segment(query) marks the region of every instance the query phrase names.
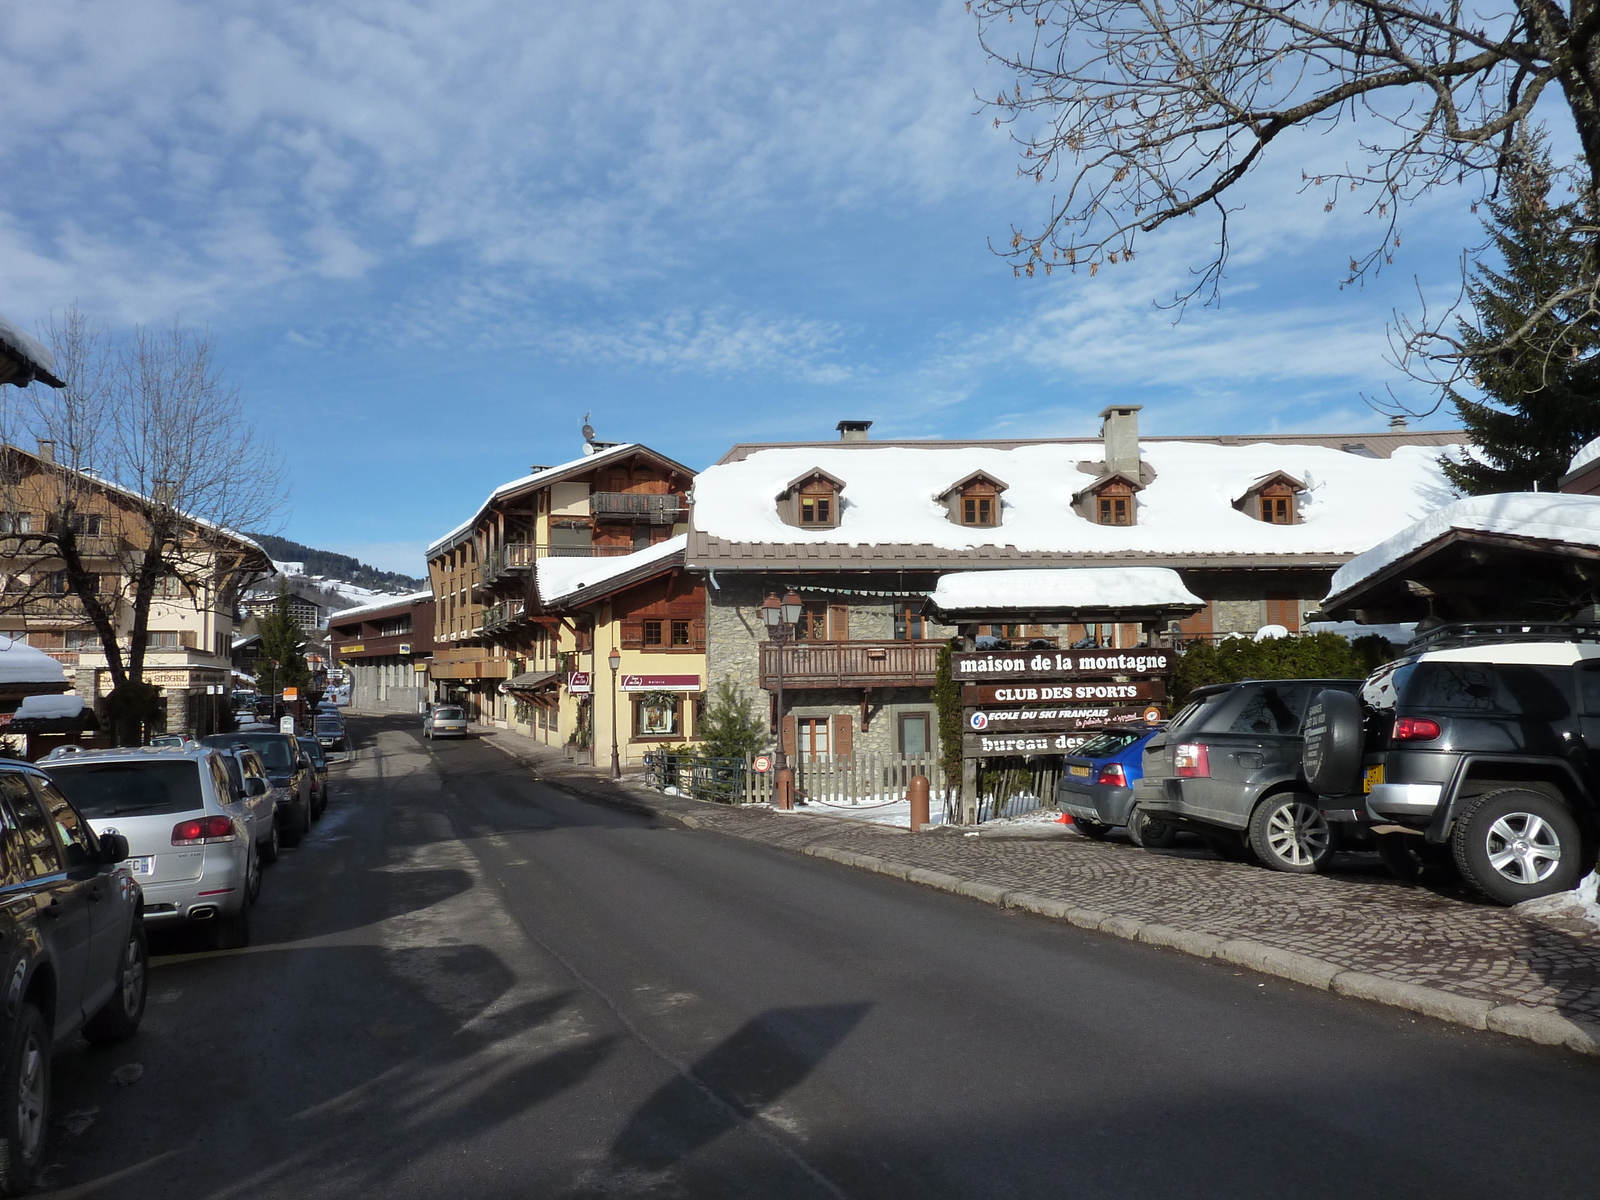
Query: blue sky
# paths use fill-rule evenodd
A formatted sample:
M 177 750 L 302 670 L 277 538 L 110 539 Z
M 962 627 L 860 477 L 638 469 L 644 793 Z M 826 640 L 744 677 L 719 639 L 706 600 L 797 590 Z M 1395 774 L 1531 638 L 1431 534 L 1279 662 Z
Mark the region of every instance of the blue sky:
M 421 546 L 462 520 L 495 483 L 576 454 L 585 412 L 603 439 L 640 441 L 701 467 L 736 441 L 831 436 L 839 418 L 873 418 L 875 435 L 1004 437 L 1091 434 L 1106 403 L 1140 402 L 1146 433 L 1372 429 L 1384 424 L 1360 399 L 1400 380 L 1384 358 L 1391 311 L 1454 295 L 1462 249 L 1481 237 L 1461 195 L 1438 194 L 1405 215 L 1396 265 L 1359 288 L 1338 288 L 1345 263 L 1382 234 L 1376 221 L 1299 191 L 1300 170 L 1345 161 L 1348 134 L 1287 140 L 1248 184 L 1232 228 L 1235 253 L 1220 307 L 1174 315 L 1156 308 L 1204 258 L 1215 230 L 1196 221 L 1146 240 L 1135 263 L 1087 277 L 1017 280 L 986 244 L 1042 210 L 1047 193 L 1015 178 L 1015 154 L 972 99 L 1000 86 L 961 3 L 828 2 L 782 7 L 710 0 L 562 6 L 510 0 L 55 1 L 0 10 L 0 154 L 9 184 L 0 200 L 0 310 L 26 326 L 74 300 L 112 323 L 183 321 L 212 328 L 228 371 L 288 460 L 293 490 L 281 533 L 419 574 Z

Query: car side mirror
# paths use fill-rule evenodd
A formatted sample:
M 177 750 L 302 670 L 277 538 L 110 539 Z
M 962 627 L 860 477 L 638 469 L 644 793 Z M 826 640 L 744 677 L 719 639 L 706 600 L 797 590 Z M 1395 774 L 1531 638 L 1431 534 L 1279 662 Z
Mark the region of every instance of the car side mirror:
M 99 861 L 105 864 L 113 864 L 122 862 L 128 859 L 130 855 L 129 842 L 125 836 L 114 832 L 97 835 L 100 849 Z
M 248 797 L 256 797 L 265 794 L 268 790 L 268 785 L 265 780 L 251 775 L 244 780 L 244 794 Z

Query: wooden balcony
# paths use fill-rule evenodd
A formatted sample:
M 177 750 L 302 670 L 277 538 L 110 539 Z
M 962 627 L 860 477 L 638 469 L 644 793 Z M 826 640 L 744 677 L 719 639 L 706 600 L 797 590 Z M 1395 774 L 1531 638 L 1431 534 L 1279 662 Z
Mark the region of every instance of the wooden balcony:
M 486 586 L 507 577 L 524 576 L 533 569 L 539 559 L 550 557 L 613 557 L 634 553 L 632 545 L 616 546 L 586 545 L 572 546 L 557 546 L 529 543 L 507 543 L 486 553 L 480 567 L 480 583 Z
M 941 642 L 886 641 L 882 642 L 801 642 L 780 646 L 769 642 L 760 646 L 760 687 L 776 691 L 780 652 L 784 688 L 864 688 L 890 686 L 932 686 Z
M 74 595 L 33 596 L 23 603 L 23 614 L 28 625 L 79 625 L 89 623 L 82 600 Z
M 590 495 L 591 514 L 598 519 L 619 519 L 667 525 L 686 520 L 687 507 L 683 496 L 672 494 L 643 494 L 608 492 L 595 492 Z

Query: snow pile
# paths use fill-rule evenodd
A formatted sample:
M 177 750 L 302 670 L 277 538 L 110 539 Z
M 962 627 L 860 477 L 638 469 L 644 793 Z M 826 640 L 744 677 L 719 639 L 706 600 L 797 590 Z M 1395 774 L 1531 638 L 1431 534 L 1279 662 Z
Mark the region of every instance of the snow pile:
M 41 342 L 25 332 L 4 316 L 0 314 L 0 345 L 33 367 L 40 368 L 53 375 L 55 371 L 53 355 Z
M 1571 918 L 1581 920 L 1600 928 L 1600 874 L 1592 872 L 1580 881 L 1576 889 L 1521 903 L 1515 906 L 1517 913 L 1536 918 Z
M 1600 457 L 1600 437 L 1587 443 L 1574 455 L 1568 466 L 1568 474 L 1573 473 Z
M 66 682 L 65 669 L 59 661 L 23 642 L 0 635 L 0 684 L 58 684 Z
M 934 605 L 944 611 L 1011 609 L 1034 611 L 1050 609 L 1124 608 L 1159 605 L 1191 605 L 1199 609 L 1205 603 L 1186 589 L 1177 572 L 1166 568 L 1134 567 L 1126 568 L 1070 568 L 973 571 L 942 576 L 930 598 Z
M 79 717 L 85 708 L 85 701 L 81 696 L 69 695 L 32 695 L 25 697 L 15 714 L 15 719 L 71 719 Z
M 865 801 L 855 806 L 846 801 L 830 801 L 812 800 L 798 806 L 792 811 L 796 814 L 845 818 L 863 822 L 909 829 L 910 813 L 909 801 L 902 799 L 887 801 Z M 935 792 L 929 800 L 929 822 L 936 825 L 945 823 L 944 800 Z
M 1438 464 L 1440 447 L 1399 447 L 1391 459 L 1375 459 L 1325 447 L 1270 444 L 1223 446 L 1200 443 L 1147 442 L 1140 453 L 1157 476 L 1137 497 L 1137 525 L 1130 527 L 1100 525 L 1075 513 L 1071 498 L 1095 480 L 1076 463 L 1098 452 L 1094 446 L 1044 444 L 1005 449 L 974 447 L 775 448 L 706 469 L 695 480 L 695 529 L 731 542 L 914 544 L 961 551 L 983 545 L 1011 545 L 1024 552 L 1204 554 L 1356 554 L 1450 502 L 1451 492 Z M 818 468 L 845 481 L 838 527 L 800 530 L 781 521 L 775 499 L 791 481 Z M 978 469 L 1005 482 L 1000 527 L 957 526 L 936 496 Z M 1281 470 L 1304 482 L 1299 525 L 1266 524 L 1232 506 L 1263 478 Z
M 670 557 L 685 550 L 688 535 L 680 534 L 652 547 L 628 555 L 611 557 L 547 557 L 536 561 L 538 593 L 544 604 L 551 605 L 583 589 L 604 583 L 635 569 Z
M 1600 496 L 1553 493 L 1509 493 L 1472 497 L 1455 501 L 1426 516 L 1350 560 L 1335 573 L 1330 588 L 1330 597 L 1339 595 L 1415 551 L 1455 530 L 1502 534 L 1600 548 Z

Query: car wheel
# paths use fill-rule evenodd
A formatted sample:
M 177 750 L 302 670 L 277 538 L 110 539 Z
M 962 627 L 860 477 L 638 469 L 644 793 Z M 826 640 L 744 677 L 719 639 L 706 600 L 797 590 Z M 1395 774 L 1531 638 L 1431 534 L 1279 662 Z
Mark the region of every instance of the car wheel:
M 1571 889 L 1591 865 L 1585 861 L 1580 830 L 1566 806 L 1544 794 L 1510 787 L 1475 798 L 1456 821 L 1451 838 L 1453 857 L 1464 879 L 1486 898 L 1508 905 Z
M 247 903 L 252 905 L 256 903 L 260 893 L 262 877 L 259 848 L 252 848 L 249 853 L 247 868 L 246 893 Z
M 1335 843 L 1334 831 L 1311 797 L 1295 793 L 1281 793 L 1269 797 L 1259 804 L 1252 815 L 1248 833 L 1250 847 L 1262 862 L 1273 869 L 1293 873 L 1314 873 L 1324 865 L 1333 851 Z
M 1216 830 L 1201 834 L 1202 839 L 1209 849 L 1219 857 L 1229 862 L 1249 862 L 1255 857 L 1245 834 L 1237 831 Z
M 279 833 L 275 818 L 271 827 L 271 835 L 268 842 L 260 845 L 258 853 L 259 859 L 262 863 L 270 864 L 276 862 L 279 856 Z
M 320 820 L 322 813 L 322 807 L 320 801 L 320 795 L 314 794 L 308 803 L 308 823 L 314 823 Z
M 46 1142 L 50 1087 L 50 1037 L 42 1016 L 31 1003 L 22 1003 L 12 1024 L 11 1036 L 0 1078 L 0 1096 L 8 1099 L 0 1105 L 0 1194 L 17 1195 L 29 1189 L 43 1156 Z
M 250 905 L 244 904 L 237 913 L 228 916 L 220 915 L 213 919 L 214 929 L 212 933 L 213 948 L 220 950 L 239 949 L 248 946 L 250 941 Z
M 301 842 L 308 826 L 308 820 L 303 805 L 296 804 L 291 806 L 286 814 L 284 823 L 279 832 L 279 840 L 284 847 L 295 847 Z
M 1075 816 L 1072 816 L 1072 827 L 1083 836 L 1091 840 L 1100 841 L 1105 839 L 1111 830 L 1111 826 L 1100 822 Z
M 1429 843 L 1419 836 L 1401 833 L 1378 834 L 1375 840 L 1378 855 L 1391 874 L 1407 884 L 1422 886 L 1434 886 L 1455 883 L 1461 875 L 1456 867 L 1450 846 Z
M 1130 840 L 1135 845 L 1148 849 L 1169 849 L 1176 841 L 1178 831 L 1176 826 L 1169 821 L 1146 813 L 1136 804 L 1130 811 L 1127 829 Z
M 108 1044 L 125 1040 L 138 1030 L 146 1004 L 148 969 L 148 951 L 142 920 L 136 918 L 132 925 L 118 971 L 115 990 L 106 1004 L 82 1029 L 84 1037 L 93 1044 Z

